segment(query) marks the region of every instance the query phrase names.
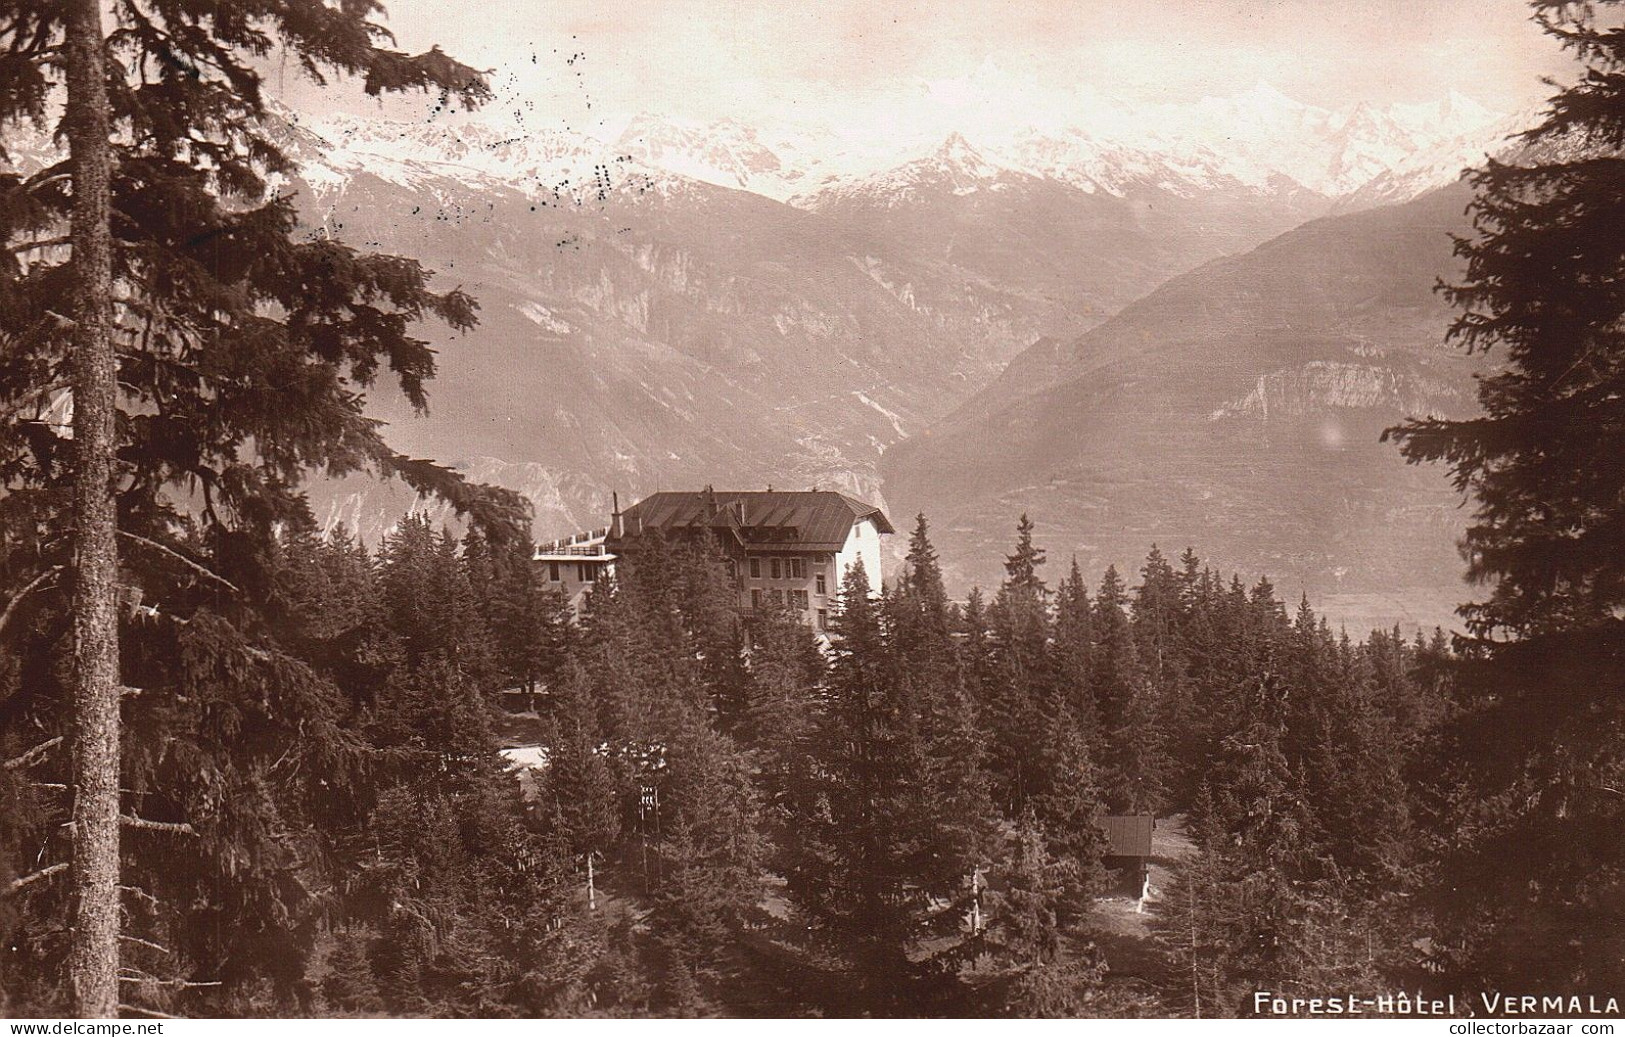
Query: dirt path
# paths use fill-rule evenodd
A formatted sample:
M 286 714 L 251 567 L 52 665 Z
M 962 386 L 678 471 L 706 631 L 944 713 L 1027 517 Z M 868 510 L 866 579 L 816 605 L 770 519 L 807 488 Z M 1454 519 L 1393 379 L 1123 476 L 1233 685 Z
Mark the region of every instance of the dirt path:
M 1091 917 L 1097 941 L 1105 955 L 1114 979 L 1159 985 L 1167 979 L 1165 959 L 1152 927 L 1157 917 L 1159 898 L 1168 889 L 1172 866 L 1194 852 L 1194 845 L 1186 834 L 1185 819 L 1181 814 L 1158 820 L 1153 831 L 1150 870 L 1151 895 L 1142 911 L 1138 900 L 1125 896 L 1110 896 L 1096 900 Z

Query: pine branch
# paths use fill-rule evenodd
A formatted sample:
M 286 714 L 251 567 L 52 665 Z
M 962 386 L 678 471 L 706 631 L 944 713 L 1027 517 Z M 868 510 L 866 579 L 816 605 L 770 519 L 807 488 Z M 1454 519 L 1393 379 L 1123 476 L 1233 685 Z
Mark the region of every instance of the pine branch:
M 11 599 L 0 614 L 0 632 L 3 632 L 18 606 L 25 597 L 59 572 L 63 568 L 59 565 L 50 567 L 37 575 L 15 595 Z
M 121 815 L 120 819 L 123 825 L 130 828 L 183 835 L 197 836 L 197 831 L 188 823 L 160 822 L 138 817 L 133 815 Z
M 126 941 L 155 950 L 164 954 L 169 954 L 173 953 L 171 950 L 155 942 L 126 934 L 120 933 L 120 939 Z
M 18 770 L 31 766 L 52 749 L 63 742 L 63 736 L 56 736 L 31 748 L 20 755 L 4 762 L 4 769 L 8 771 Z
M 52 166 L 42 170 L 29 179 L 21 188 L 21 194 L 29 195 L 47 185 L 71 180 L 72 173 L 63 168 L 68 163 L 60 162 Z
M 18 254 L 29 251 L 71 245 L 72 239 L 68 236 L 59 236 L 53 238 L 25 241 L 8 248 L 11 253 Z
M 59 862 L 36 871 L 11 881 L 6 892 L 10 894 L 15 894 L 32 883 L 43 880 L 67 869 L 69 865 L 65 862 Z
M 35 386 L 12 401 L 3 413 L 0 413 L 0 422 L 11 423 L 29 408 L 54 393 L 69 389 L 67 381 L 50 381 Z M 41 322 L 36 322 L 20 339 L 14 340 L 8 351 L 20 351 L 36 334 Z M 36 406 L 34 418 L 39 419 L 40 411 Z
M 226 587 L 236 593 L 241 594 L 241 589 L 228 580 L 199 563 L 165 545 L 136 534 L 120 529 L 118 535 L 150 547 L 182 563 L 208 578 Z
M 35 788 L 46 789 L 56 791 L 66 791 L 71 787 L 65 783 L 47 782 L 34 782 L 30 785 Z M 143 793 L 137 790 L 128 788 L 120 788 L 119 793 L 129 795 L 142 795 Z
M 131 893 L 155 907 L 159 904 L 158 899 L 147 891 L 139 887 L 120 884 L 119 888 L 121 891 Z
M 222 986 L 224 981 L 194 981 L 174 979 L 165 979 L 145 973 L 130 972 L 119 976 L 120 982 L 128 982 L 185 989 Z

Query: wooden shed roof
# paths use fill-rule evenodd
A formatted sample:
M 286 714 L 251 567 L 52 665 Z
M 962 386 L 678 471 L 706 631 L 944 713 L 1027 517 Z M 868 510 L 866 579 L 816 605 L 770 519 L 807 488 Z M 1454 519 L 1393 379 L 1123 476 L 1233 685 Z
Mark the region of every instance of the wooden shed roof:
M 1108 815 L 1102 818 L 1102 825 L 1106 838 L 1106 855 L 1117 857 L 1150 857 L 1152 853 L 1152 837 L 1154 818 L 1149 814 L 1130 815 Z

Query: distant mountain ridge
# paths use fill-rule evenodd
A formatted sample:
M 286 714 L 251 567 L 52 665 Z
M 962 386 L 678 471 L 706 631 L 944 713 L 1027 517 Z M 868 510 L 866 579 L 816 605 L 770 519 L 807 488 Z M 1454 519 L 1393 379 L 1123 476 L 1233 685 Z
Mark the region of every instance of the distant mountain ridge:
M 1029 511 L 1052 558 L 1078 557 L 1087 570 L 1137 568 L 1151 542 L 1171 554 L 1193 545 L 1220 568 L 1269 577 L 1290 596 L 1306 591 L 1333 616 L 1359 627 L 1394 622 L 1447 625 L 1463 591 L 1454 543 L 1465 524 L 1459 500 L 1438 469 L 1406 466 L 1393 446 L 1378 442 L 1381 430 L 1410 416 L 1471 414 L 1474 373 L 1488 363 L 1443 343 L 1451 312 L 1431 286 L 1456 272 L 1450 234 L 1466 232 L 1467 187 L 1458 183 L 1407 203 L 1312 221 L 1241 255 L 1213 261 L 1174 279 L 1075 340 L 1045 340 L 1016 358 L 997 381 L 946 418 L 886 454 L 881 469 L 893 508 L 932 515 L 951 583 L 993 585 L 1015 513 Z
M 1300 188 L 1334 200 L 1353 194 L 1383 175 L 1408 170 L 1411 196 L 1453 180 L 1461 168 L 1498 149 L 1509 133 L 1528 125 L 1531 114 L 1500 115 L 1455 92 L 1435 103 L 1377 106 L 1362 102 L 1334 111 L 1300 103 L 1261 83 L 1241 94 L 1180 105 L 1128 106 L 1115 103 L 1074 114 L 1049 113 L 1051 126 L 1013 125 L 981 136 L 968 130 L 895 134 L 873 140 L 826 125 L 750 126 L 735 117 L 704 123 L 640 113 L 604 137 L 470 117 L 405 123 L 340 116 L 294 119 L 331 145 L 329 172 L 339 173 L 363 160 L 384 170 L 423 163 L 463 166 L 484 180 L 531 191 L 590 188 L 607 174 L 665 173 L 817 208 L 824 193 L 845 190 L 936 153 L 953 140 L 980 158 L 983 178 L 1002 170 L 1062 181 L 1086 191 L 1120 195 L 1136 187 L 1155 186 L 1178 194 L 1239 187 L 1269 193 Z M 1383 201 L 1403 201 L 1395 187 Z
M 628 495 L 704 481 L 836 485 L 883 502 L 880 456 L 991 382 L 1007 360 L 1037 339 L 1069 337 L 1098 323 L 1169 277 L 1257 243 L 1328 210 L 1330 200 L 1278 175 L 1259 188 L 1235 178 L 1157 167 L 1158 155 L 1113 153 L 1113 175 L 1084 176 L 1071 164 L 1077 149 L 1049 148 L 1054 170 L 1032 172 L 955 134 L 919 158 L 857 180 L 835 176 L 788 206 L 772 198 L 817 173 L 812 146 L 730 122 L 704 134 L 647 118 L 628 123 L 611 148 L 567 132 L 505 135 L 485 123 L 398 123 L 342 117 L 303 123 L 289 113 L 286 129 L 312 231 L 418 257 L 483 301 L 481 329 L 447 343 L 430 419 L 415 418 L 380 397 L 379 411 L 404 449 L 460 463 L 525 492 L 537 504 L 540 536 L 597 523 L 613 489 Z M 314 494 L 325 519 L 381 528 L 402 508 L 396 490 L 350 486 Z M 757 194 L 765 177 L 782 188 Z

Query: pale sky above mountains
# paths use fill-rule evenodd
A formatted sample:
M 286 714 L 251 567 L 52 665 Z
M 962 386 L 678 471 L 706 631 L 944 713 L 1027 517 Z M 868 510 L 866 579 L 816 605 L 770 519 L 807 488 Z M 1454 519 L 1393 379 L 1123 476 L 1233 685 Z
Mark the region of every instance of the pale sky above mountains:
M 1163 0 L 1134 4 L 1095 0 L 658 0 L 557 0 L 469 5 L 466 0 L 394 0 L 388 23 L 408 50 L 434 45 L 491 72 L 499 103 L 484 116 L 512 122 L 518 131 L 564 128 L 606 136 L 637 111 L 704 121 L 730 116 L 757 126 L 808 124 L 846 126 L 865 134 L 979 129 L 1019 122 L 1087 124 L 1093 111 L 1235 96 L 1263 80 L 1297 101 L 1332 109 L 1363 100 L 1382 105 L 1436 101 L 1454 90 L 1499 113 L 1535 106 L 1551 92 L 1538 79 L 1568 70 L 1557 46 L 1531 23 L 1523 0 Z M 298 107 L 330 105 L 289 70 L 280 90 Z M 392 116 L 429 115 L 433 102 L 418 98 L 388 106 Z M 355 111 L 377 111 L 376 103 L 355 97 L 342 105 Z

